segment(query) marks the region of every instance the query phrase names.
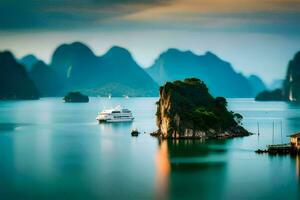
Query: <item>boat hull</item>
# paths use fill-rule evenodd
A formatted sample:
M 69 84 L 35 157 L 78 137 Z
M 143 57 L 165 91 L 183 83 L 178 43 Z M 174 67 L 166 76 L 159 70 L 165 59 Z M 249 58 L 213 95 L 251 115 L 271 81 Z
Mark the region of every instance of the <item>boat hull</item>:
M 135 119 L 133 118 L 127 118 L 125 119 L 98 119 L 98 122 L 101 123 L 112 123 L 127 122 L 131 122 Z

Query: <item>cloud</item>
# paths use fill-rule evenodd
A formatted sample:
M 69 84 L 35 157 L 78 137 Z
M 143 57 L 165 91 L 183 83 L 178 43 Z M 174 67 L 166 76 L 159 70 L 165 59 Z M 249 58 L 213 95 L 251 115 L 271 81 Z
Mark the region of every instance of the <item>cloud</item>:
M 96 29 L 103 30 L 153 30 L 151 29 L 168 30 L 202 31 L 245 32 L 273 33 L 284 34 L 300 34 L 300 28 L 297 23 L 300 21 L 300 0 L 45 0 L 41 1 L 37 0 L 25 0 L 21 1 L 13 0 L 0 0 L 0 31 L 15 30 L 20 30 L 24 31 L 33 30 L 92 30 Z
M 178 0 L 174 3 L 163 7 L 156 7 L 142 12 L 138 12 L 123 16 L 123 20 L 129 24 L 134 24 L 142 29 L 142 26 L 160 29 L 193 30 L 198 31 L 247 32 L 269 33 L 290 34 L 294 34 L 295 35 L 300 33 L 299 21 L 300 21 L 300 0 Z
M 0 20 L 0 30 L 14 30 L 19 29 L 19 30 L 42 29 L 70 29 L 86 27 L 92 27 L 101 26 L 102 22 L 122 16 L 137 12 L 157 6 L 163 6 L 169 3 L 171 0 L 45 0 L 41 1 L 35 0 L 24 0 L 20 1 L 14 0 L 0 0 L 0 11 L 1 15 Z

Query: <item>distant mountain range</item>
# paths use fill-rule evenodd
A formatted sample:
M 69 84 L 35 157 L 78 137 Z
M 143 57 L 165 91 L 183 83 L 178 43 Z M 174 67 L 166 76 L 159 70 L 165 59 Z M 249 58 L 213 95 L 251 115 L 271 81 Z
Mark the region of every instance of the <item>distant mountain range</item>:
M 89 47 L 82 43 L 78 42 L 68 44 L 61 44 L 53 53 L 50 63 L 48 65 L 33 55 L 28 55 L 18 60 L 18 65 L 22 72 L 23 76 L 30 80 L 27 81 L 35 84 L 31 88 L 36 88 L 41 96 L 62 96 L 71 91 L 79 91 L 85 94 L 93 96 L 106 96 L 110 94 L 113 96 L 158 96 L 158 90 L 159 86 L 168 81 L 190 77 L 196 77 L 205 81 L 214 96 L 239 97 L 253 97 L 257 93 L 265 89 L 265 85 L 259 77 L 255 76 L 246 77 L 240 73 L 235 72 L 230 63 L 222 60 L 211 52 L 209 52 L 204 55 L 197 55 L 189 51 L 180 51 L 176 49 L 170 49 L 160 55 L 155 61 L 153 65 L 145 69 L 139 66 L 135 61 L 129 51 L 121 47 L 115 46 L 108 50 L 104 55 L 100 56 L 95 55 Z M 11 73 L 7 75 L 7 70 L 2 73 L 2 67 L 8 64 L 0 60 L 0 67 L 1 73 L 9 80 L 14 80 L 13 76 L 19 77 L 20 71 L 15 71 L 16 75 Z M 0 89 L 4 88 L 1 84 Z M 29 92 L 29 96 L 33 95 Z
M 92 96 L 107 96 L 110 94 L 113 96 L 121 96 L 125 95 L 134 96 L 158 96 L 158 85 L 133 59 L 131 55 L 126 49 L 116 46 L 111 48 L 107 53 L 102 56 L 96 56 L 85 44 L 78 42 L 60 45 L 54 52 L 50 64 L 48 65 L 41 61 L 32 61 L 35 59 L 30 59 L 31 62 L 25 62 L 33 56 L 27 56 L 21 59 L 20 62 L 25 64 L 31 77 L 41 92 L 42 96 L 61 96 L 70 91 L 79 91 Z
M 265 85 L 259 77 L 255 76 L 251 76 L 247 78 L 240 73 L 235 72 L 230 63 L 222 60 L 214 54 L 208 51 L 205 55 L 197 55 L 190 51 L 180 51 L 176 49 L 169 49 L 157 58 L 152 66 L 146 69 L 153 79 L 157 81 L 160 85 L 165 83 L 166 81 L 181 80 L 190 77 L 196 77 L 204 81 L 207 85 L 211 93 L 216 96 L 237 97 L 252 97 L 259 92 L 265 89 Z

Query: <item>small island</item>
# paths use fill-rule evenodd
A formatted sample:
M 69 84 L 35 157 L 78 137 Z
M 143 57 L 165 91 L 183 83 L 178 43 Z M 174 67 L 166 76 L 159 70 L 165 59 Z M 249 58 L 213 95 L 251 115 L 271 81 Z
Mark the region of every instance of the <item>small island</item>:
M 67 103 L 85 103 L 89 102 L 89 97 L 80 93 L 81 92 L 70 92 L 62 99 Z
M 259 93 L 255 98 L 256 101 L 282 101 L 284 100 L 283 93 L 281 89 L 276 89 L 272 91 L 268 91 L 266 90 L 264 91 Z
M 192 139 L 201 138 L 205 139 L 216 138 L 222 138 L 246 136 L 250 135 L 250 133 L 240 125 L 243 117 L 239 114 L 227 110 L 227 100 L 223 97 L 218 97 L 214 98 L 209 92 L 204 82 L 196 78 L 189 78 L 182 81 L 167 82 L 164 86 L 160 87 L 160 98 L 157 103 L 156 122 L 159 129 L 151 135 L 164 139 L 174 138 L 179 139 Z

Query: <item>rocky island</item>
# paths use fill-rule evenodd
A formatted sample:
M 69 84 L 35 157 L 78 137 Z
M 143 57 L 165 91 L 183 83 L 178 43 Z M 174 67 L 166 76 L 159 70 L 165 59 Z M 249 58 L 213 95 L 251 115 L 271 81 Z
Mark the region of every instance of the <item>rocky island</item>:
M 85 103 L 89 102 L 89 97 L 80 93 L 81 92 L 70 92 L 62 99 L 67 103 Z
M 204 82 L 196 78 L 189 78 L 182 81 L 167 82 L 164 86 L 160 87 L 160 98 L 157 104 L 156 122 L 159 129 L 154 133 L 152 135 L 165 139 L 170 138 L 186 139 L 205 138 L 220 138 L 246 136 L 251 134 L 240 125 L 242 118 L 240 114 L 231 112 L 227 110 L 227 100 L 223 97 L 218 97 L 214 98 L 209 92 Z

